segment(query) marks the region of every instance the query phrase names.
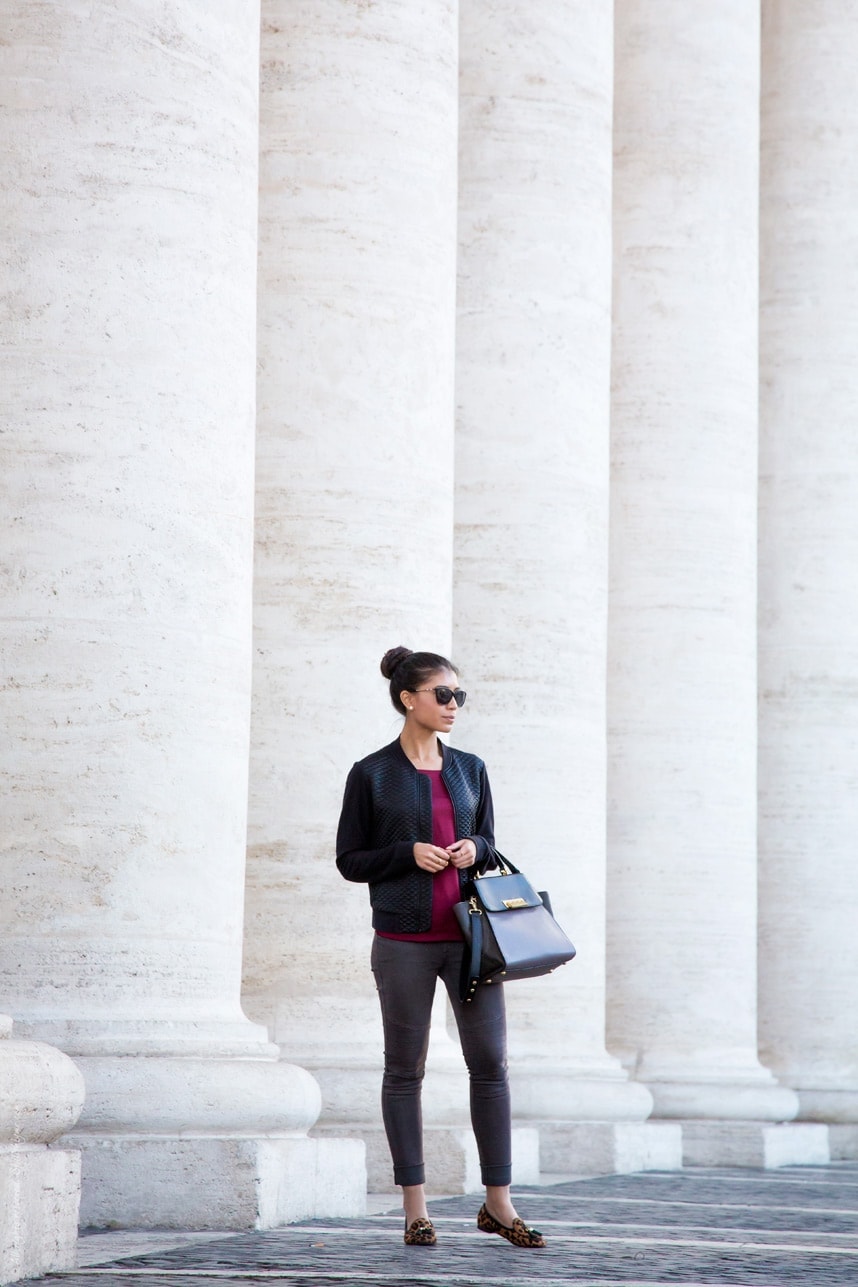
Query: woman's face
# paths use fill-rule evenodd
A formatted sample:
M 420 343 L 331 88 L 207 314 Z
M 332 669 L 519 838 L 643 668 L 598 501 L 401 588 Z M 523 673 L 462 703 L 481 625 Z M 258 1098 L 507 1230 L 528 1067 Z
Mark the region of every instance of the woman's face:
M 445 706 L 439 703 L 433 690 L 437 687 L 444 686 L 454 690 L 459 687 L 458 678 L 454 671 L 442 669 L 433 673 L 426 681 L 421 684 L 419 692 L 403 691 L 401 699 L 406 709 L 406 720 L 413 728 L 420 728 L 430 732 L 449 732 L 452 728 L 458 712 L 458 708 L 452 696 Z

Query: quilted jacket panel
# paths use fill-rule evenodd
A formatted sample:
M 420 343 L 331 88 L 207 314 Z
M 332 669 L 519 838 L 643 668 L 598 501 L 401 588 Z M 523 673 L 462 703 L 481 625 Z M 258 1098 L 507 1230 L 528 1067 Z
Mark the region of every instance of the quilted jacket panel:
M 375 929 L 391 933 L 423 933 L 431 926 L 433 876 L 416 866 L 413 856 L 414 842 L 432 842 L 431 784 L 412 764 L 397 740 L 354 764 L 347 780 L 337 836 L 337 866 L 346 879 L 368 884 Z M 458 838 L 471 837 L 477 846 L 477 868 L 484 869 L 493 863 L 491 848 L 494 844 L 492 799 L 484 763 L 477 756 L 442 745 L 442 777 L 451 796 Z M 466 880 L 472 873 L 467 872 L 459 878 Z

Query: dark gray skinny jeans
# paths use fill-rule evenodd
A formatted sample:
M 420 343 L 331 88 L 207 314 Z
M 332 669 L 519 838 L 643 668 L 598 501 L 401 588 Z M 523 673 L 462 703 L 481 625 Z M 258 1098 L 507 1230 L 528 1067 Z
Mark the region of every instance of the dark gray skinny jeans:
M 371 961 L 381 1005 L 385 1044 L 382 1095 L 383 1118 L 394 1166 L 394 1180 L 397 1185 L 417 1185 L 425 1182 L 422 1130 L 421 1090 L 429 1038 L 432 1003 L 438 976 L 442 979 L 449 995 L 469 1073 L 471 1120 L 477 1142 L 483 1184 L 504 1186 L 511 1183 L 511 1115 L 506 1052 L 506 1025 L 502 985 L 479 986 L 471 1003 L 461 1003 L 457 997 L 464 942 L 401 941 L 374 936 Z

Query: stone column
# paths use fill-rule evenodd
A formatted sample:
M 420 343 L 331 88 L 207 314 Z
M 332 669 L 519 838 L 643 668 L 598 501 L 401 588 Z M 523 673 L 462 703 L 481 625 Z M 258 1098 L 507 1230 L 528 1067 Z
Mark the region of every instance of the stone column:
M 654 1095 L 656 1117 L 780 1120 L 794 1115 L 797 1102 L 758 1062 L 756 1046 L 756 690 L 757 238 L 759 14 L 754 0 L 622 0 L 617 4 L 614 216 L 615 262 L 612 442 L 613 465 L 609 663 L 609 1044 Z
M 850 4 L 812 1 L 797 7 L 763 3 L 763 34 L 761 266 L 760 703 L 760 1023 L 762 1052 L 776 1073 L 799 1092 L 801 1118 L 842 1124 L 831 1132 L 834 1149 L 850 1137 L 853 1157 L 858 1147 L 858 1049 L 854 982 L 858 972 L 858 872 L 855 861 L 858 808 L 856 733 L 858 725 L 858 611 L 854 589 L 858 552 L 855 355 L 858 335 L 855 301 L 858 284 L 858 175 L 853 162 L 858 113 L 854 84 L 858 39 L 858 13 Z
M 370 1184 L 390 1184 L 390 1162 L 380 1132 L 381 1025 L 369 961 L 371 930 L 367 889 L 345 883 L 334 866 L 334 837 L 346 774 L 355 760 L 396 737 L 401 727 L 378 669 L 384 650 L 397 644 L 449 652 L 452 588 L 453 384 L 456 186 L 456 6 L 451 0 L 363 5 L 316 0 L 264 0 L 262 32 L 258 424 L 256 518 L 255 638 L 244 999 L 250 1015 L 270 1024 L 277 1041 L 317 1077 L 323 1090 L 323 1123 L 336 1132 L 345 1123 L 371 1142 Z M 436 1080 L 425 1095 L 427 1121 L 444 1121 L 466 1092 L 441 1089 Z
M 11 522 L 2 582 L 3 728 L 0 767 L 7 785 L 0 887 L 0 988 L 24 1035 L 48 1039 L 76 1058 L 87 1080 L 87 1105 L 74 1140 L 84 1151 L 83 1221 L 206 1227 L 274 1224 L 337 1202 L 331 1179 L 311 1180 L 319 1150 L 305 1136 L 319 1109 L 318 1089 L 307 1072 L 280 1063 L 264 1029 L 246 1020 L 239 1003 L 250 698 L 256 239 L 258 10 L 240 0 L 175 0 L 161 5 L 12 4 L 3 45 L 2 224 L 11 247 L 2 315 L 4 395 L 11 411 L 0 464 Z
M 80 1156 L 74 1151 L 47 1147 L 76 1122 L 84 1102 L 83 1077 L 69 1058 L 47 1045 L 13 1039 L 11 1018 L 0 1015 L 0 1224 L 0 1283 L 71 1269 L 75 1266 L 80 1190 Z
M 507 987 L 514 1111 L 518 1119 L 541 1123 L 544 1169 L 612 1168 L 652 1101 L 605 1052 L 605 916 L 604 783 L 611 235 L 612 4 L 468 0 L 462 5 L 454 658 L 470 695 L 456 736 L 487 760 L 496 800 L 498 846 L 552 896 L 555 912 L 578 946 L 579 958 L 553 976 Z M 578 1121 L 613 1123 L 603 1128 L 573 1129 Z M 629 1124 L 620 1146 L 617 1121 Z

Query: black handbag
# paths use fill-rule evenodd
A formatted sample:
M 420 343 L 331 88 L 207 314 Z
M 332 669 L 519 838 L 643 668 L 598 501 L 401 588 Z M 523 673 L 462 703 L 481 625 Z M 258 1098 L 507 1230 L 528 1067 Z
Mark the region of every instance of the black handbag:
M 574 958 L 576 949 L 552 915 L 549 896 L 545 891 L 537 892 L 515 866 L 495 851 L 499 874 L 473 876 L 469 884 L 469 899 L 454 905 L 453 910 L 466 942 L 460 981 L 460 1000 L 472 1001 L 477 986 L 494 982 L 506 982 L 543 975 Z

